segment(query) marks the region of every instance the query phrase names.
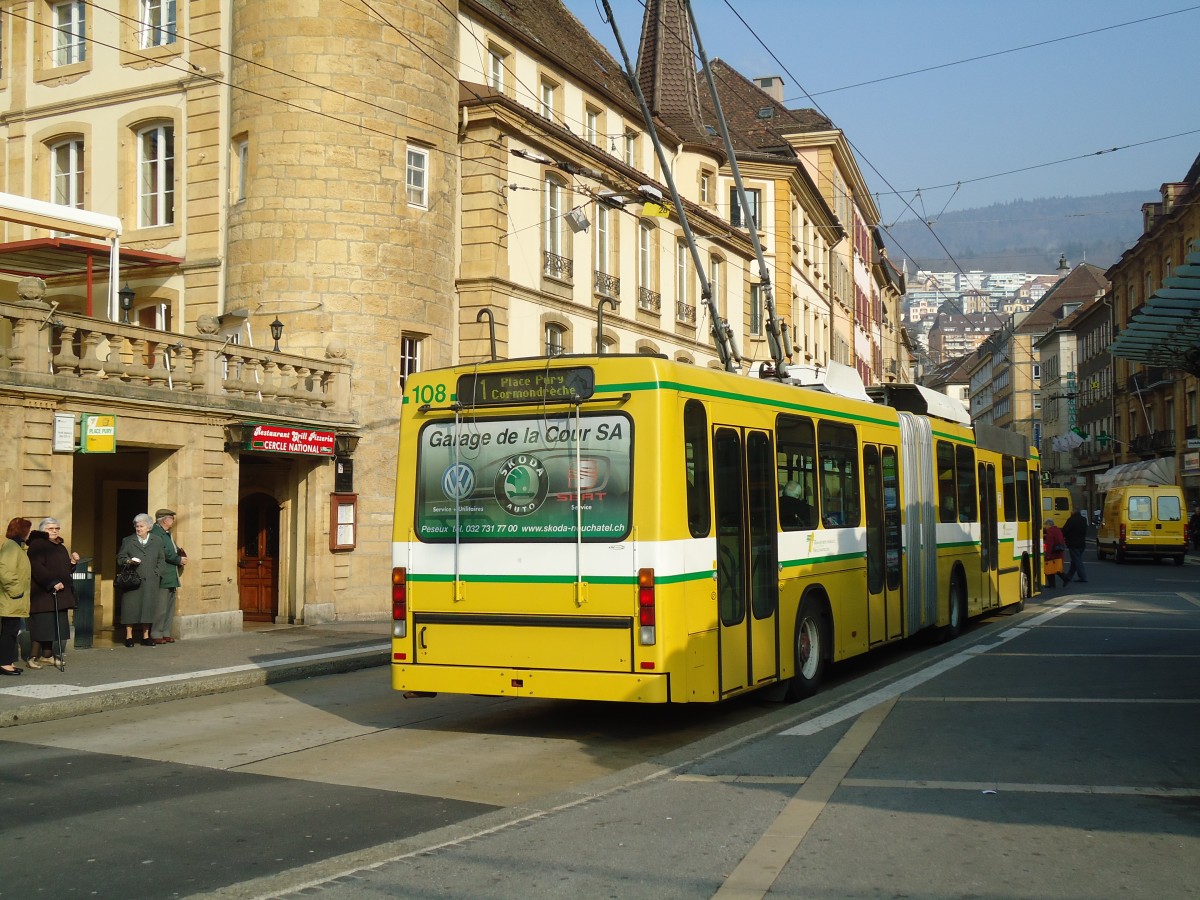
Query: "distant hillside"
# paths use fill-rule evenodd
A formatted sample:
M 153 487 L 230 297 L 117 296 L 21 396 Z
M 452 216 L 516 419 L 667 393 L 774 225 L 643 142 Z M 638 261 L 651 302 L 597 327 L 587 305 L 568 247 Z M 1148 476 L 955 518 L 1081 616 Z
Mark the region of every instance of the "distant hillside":
M 926 227 L 916 219 L 898 222 L 884 233 L 893 262 L 909 259 L 909 267 L 943 272 L 960 267 L 963 271 L 1053 273 L 1063 253 L 1071 265 L 1086 261 L 1107 269 L 1136 241 L 1142 230 L 1141 204 L 1159 199 L 1155 192 L 1123 192 L 1080 197 L 1061 197 L 1014 201 L 976 208 L 944 212 L 932 226 L 955 259 L 951 260 Z

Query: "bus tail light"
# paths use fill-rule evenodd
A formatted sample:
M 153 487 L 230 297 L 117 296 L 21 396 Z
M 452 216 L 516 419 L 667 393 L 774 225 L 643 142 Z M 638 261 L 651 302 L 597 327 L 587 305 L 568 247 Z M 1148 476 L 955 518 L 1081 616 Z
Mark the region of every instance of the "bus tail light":
M 1118 539 L 1120 544 L 1124 544 L 1126 541 L 1126 526 L 1123 522 L 1119 526 L 1119 534 Z
M 644 645 L 654 645 L 656 641 L 656 613 L 654 571 L 651 567 L 638 570 L 638 606 L 639 628 L 639 644 Z
M 393 637 L 398 638 L 406 638 L 407 630 L 407 572 L 405 567 L 394 567 L 392 571 L 392 603 Z

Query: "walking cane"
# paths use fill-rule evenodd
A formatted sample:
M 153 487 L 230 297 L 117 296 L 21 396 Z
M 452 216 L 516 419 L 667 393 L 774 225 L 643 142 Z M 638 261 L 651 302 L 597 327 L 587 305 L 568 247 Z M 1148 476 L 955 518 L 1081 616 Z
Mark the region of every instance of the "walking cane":
M 57 651 L 56 655 L 61 664 L 57 667 L 59 671 L 65 673 L 65 646 L 61 636 L 60 615 L 57 600 L 57 591 L 52 591 L 52 595 L 54 604 L 54 615 L 56 639 L 55 646 Z

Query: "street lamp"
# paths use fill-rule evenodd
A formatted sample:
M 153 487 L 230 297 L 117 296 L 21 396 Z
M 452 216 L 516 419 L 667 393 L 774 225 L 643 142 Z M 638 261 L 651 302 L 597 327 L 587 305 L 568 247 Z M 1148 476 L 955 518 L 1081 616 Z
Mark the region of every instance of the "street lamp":
M 124 287 L 118 292 L 122 314 L 121 322 L 124 324 L 131 324 L 130 313 L 135 295 L 134 290 L 126 283 Z
M 277 316 L 269 326 L 274 343 L 273 352 L 280 352 L 280 347 L 279 342 L 282 336 L 284 325 Z

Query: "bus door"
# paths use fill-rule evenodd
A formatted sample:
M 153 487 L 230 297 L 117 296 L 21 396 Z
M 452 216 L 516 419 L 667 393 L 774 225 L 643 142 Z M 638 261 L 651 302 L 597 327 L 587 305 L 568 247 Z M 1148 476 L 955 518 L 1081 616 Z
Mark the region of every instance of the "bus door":
M 981 546 L 980 559 L 982 583 L 981 588 L 982 605 L 985 609 L 1000 606 L 998 515 L 996 485 L 996 472 L 994 463 L 979 462 L 978 469 L 979 511 Z
M 713 431 L 713 477 L 717 531 L 717 601 L 719 626 L 720 694 L 725 695 L 778 678 L 778 578 L 775 476 L 776 462 L 771 437 L 767 432 L 719 425 Z
M 894 446 L 864 444 L 863 449 L 863 468 L 865 488 L 866 535 L 866 570 L 869 640 L 872 645 L 900 637 L 903 629 L 901 594 L 901 553 L 902 545 L 897 451 Z

